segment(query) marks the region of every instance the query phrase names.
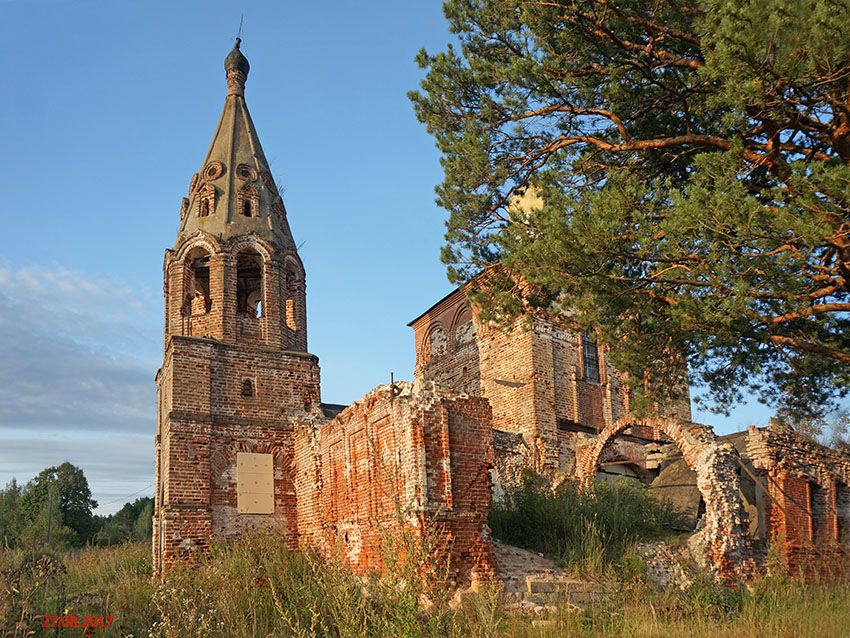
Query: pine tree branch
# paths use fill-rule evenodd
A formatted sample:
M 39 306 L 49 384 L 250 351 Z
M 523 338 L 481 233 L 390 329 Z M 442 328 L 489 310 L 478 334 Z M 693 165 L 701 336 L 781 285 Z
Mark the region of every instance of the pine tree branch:
M 833 303 L 831 304 L 825 304 L 815 305 L 800 311 L 789 313 L 775 317 L 767 318 L 763 318 L 764 322 L 772 324 L 778 324 L 809 316 L 820 314 L 835 312 L 846 312 L 850 311 L 850 303 Z
M 817 354 L 843 363 L 850 364 L 850 353 L 845 352 L 814 343 L 780 335 L 769 335 L 769 341 L 776 344 L 788 346 L 794 349 L 813 354 Z

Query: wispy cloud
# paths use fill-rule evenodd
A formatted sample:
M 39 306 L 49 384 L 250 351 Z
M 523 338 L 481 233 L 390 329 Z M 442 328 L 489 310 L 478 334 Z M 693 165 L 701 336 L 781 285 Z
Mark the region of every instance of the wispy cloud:
M 0 267 L 0 484 L 14 476 L 25 481 L 46 466 L 76 458 L 88 476 L 96 498 L 107 501 L 118 485 L 126 493 L 139 489 L 152 473 L 152 440 L 155 418 L 155 392 L 153 380 L 159 357 L 160 305 L 154 295 L 108 278 L 96 279 L 62 268 L 52 269 L 33 267 L 15 269 Z
M 159 298 L 144 290 L 135 290 L 124 283 L 105 278 L 97 280 L 63 268 L 50 269 L 31 267 L 16 269 L 0 267 L 0 294 L 7 298 L 2 319 L 15 324 L 34 334 L 66 339 L 98 349 L 114 352 L 127 351 L 152 361 L 159 345 L 154 335 L 160 328 L 161 315 Z

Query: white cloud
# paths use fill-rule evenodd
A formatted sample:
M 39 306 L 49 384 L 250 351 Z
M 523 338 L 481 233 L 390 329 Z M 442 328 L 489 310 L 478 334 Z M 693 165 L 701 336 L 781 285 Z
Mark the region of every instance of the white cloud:
M 15 269 L 0 266 L 0 486 L 14 476 L 24 482 L 44 468 L 67 459 L 83 468 L 100 500 L 133 492 L 152 480 L 153 464 L 152 440 L 155 426 L 155 390 L 153 378 L 159 361 L 161 342 L 161 305 L 155 296 L 109 278 L 91 278 L 64 268 L 27 267 Z

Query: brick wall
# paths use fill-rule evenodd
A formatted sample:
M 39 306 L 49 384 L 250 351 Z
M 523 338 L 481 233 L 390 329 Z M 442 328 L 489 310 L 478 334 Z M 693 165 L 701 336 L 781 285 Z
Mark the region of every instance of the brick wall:
M 492 560 L 486 518 L 490 503 L 490 468 L 492 464 L 492 443 L 489 405 L 479 398 L 445 398 L 426 391 L 414 392 L 410 383 L 379 387 L 323 425 L 307 424 L 298 427 L 295 438 L 297 513 L 299 542 L 326 555 L 338 554 L 360 573 L 386 569 L 386 545 L 405 533 L 443 557 L 448 550 L 451 556 L 451 580 L 459 585 L 491 574 Z
M 600 431 L 607 425 L 628 415 L 628 389 L 620 374 L 612 367 L 603 348 L 599 348 L 599 381 L 584 378 L 582 335 L 540 318 L 523 318 L 508 330 L 480 322 L 477 311 L 468 304 L 463 289 L 458 289 L 437 303 L 410 324 L 415 331 L 416 363 L 415 378 L 434 382 L 444 390 L 486 397 L 491 404 L 494 427 L 500 431 L 523 435 L 528 446 L 527 465 L 537 471 L 573 474 L 575 449 L 568 449 L 575 441 L 573 437 L 558 434 L 562 427 L 577 427 Z M 686 420 L 690 418 L 690 402 L 686 400 L 666 411 L 670 414 Z
M 159 429 L 156 448 L 157 453 L 154 558 L 157 573 L 172 562 L 207 550 L 210 535 L 225 537 L 256 529 L 274 529 L 293 548 L 297 541 L 295 512 L 293 418 L 307 418 L 319 414 L 319 370 L 316 358 L 306 353 L 289 352 L 198 337 L 172 336 L 168 342 L 163 365 L 157 377 L 159 404 Z M 271 515 L 236 514 L 235 464 L 237 452 L 271 453 L 274 458 L 275 508 Z M 252 396 L 243 396 L 244 379 L 251 379 Z
M 750 428 L 747 437 L 747 454 L 756 469 L 767 492 L 766 506 L 769 540 L 779 547 L 780 554 L 789 570 L 809 575 L 835 575 L 837 571 L 846 570 L 850 556 L 850 536 L 847 532 L 847 522 L 850 518 L 850 499 L 847 495 L 846 487 L 850 478 L 850 453 L 825 447 L 793 432 L 790 428 L 777 423 L 765 429 Z

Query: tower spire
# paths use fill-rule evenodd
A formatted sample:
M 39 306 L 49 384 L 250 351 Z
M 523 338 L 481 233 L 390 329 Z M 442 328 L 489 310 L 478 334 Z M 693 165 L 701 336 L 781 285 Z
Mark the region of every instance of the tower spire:
M 233 48 L 224 60 L 228 89 L 223 111 L 201 169 L 192 179 L 188 197 L 184 199 L 177 245 L 200 229 L 219 238 L 228 238 L 249 233 L 254 233 L 272 242 L 282 249 L 294 250 L 295 246 L 286 216 L 286 211 L 271 172 L 244 98 L 244 88 L 250 66 L 240 49 L 242 39 L 236 36 Z

